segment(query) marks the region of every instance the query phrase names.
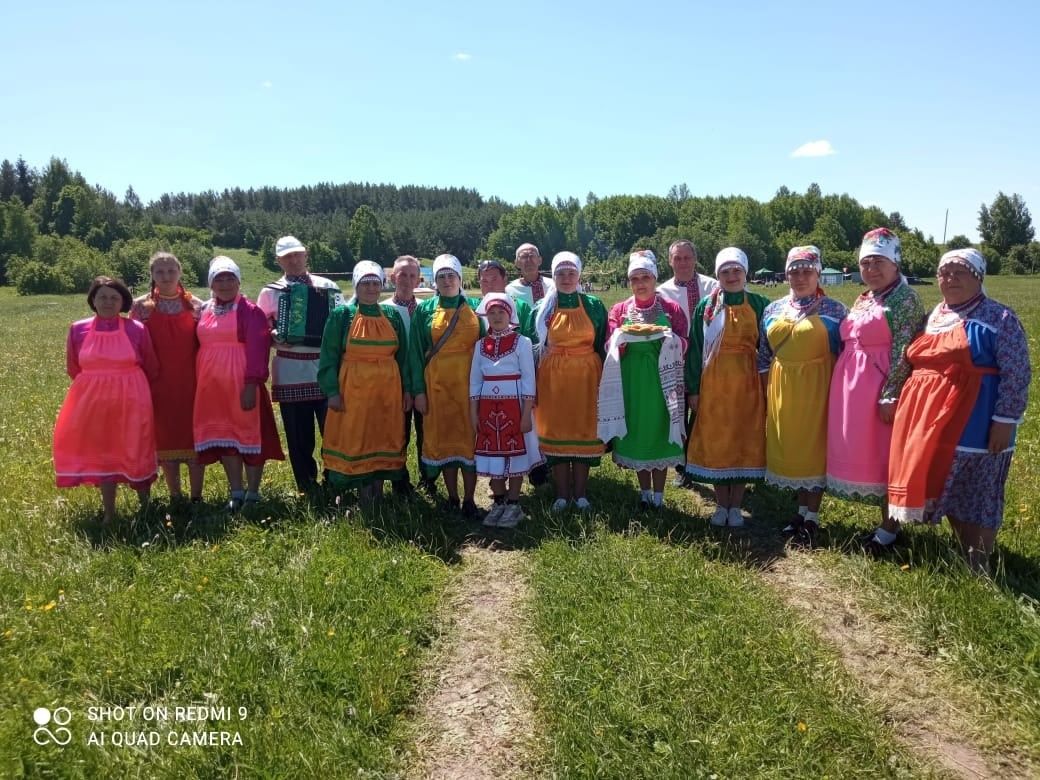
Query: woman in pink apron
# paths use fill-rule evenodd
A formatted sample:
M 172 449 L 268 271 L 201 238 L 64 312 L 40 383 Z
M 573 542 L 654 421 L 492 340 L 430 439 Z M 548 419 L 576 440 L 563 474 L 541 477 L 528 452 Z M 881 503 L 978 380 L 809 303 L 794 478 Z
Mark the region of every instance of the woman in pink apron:
M 208 277 L 212 297 L 204 304 L 197 328 L 199 347 L 196 366 L 196 392 L 193 416 L 194 443 L 201 464 L 206 465 L 220 460 L 227 476 L 230 490 L 229 511 L 237 512 L 245 505 L 259 503 L 259 490 L 265 461 L 284 459 L 265 382 L 268 376 L 268 357 L 270 334 L 266 317 L 259 308 L 240 294 L 241 271 L 231 258 L 219 256 L 211 261 Z M 247 475 L 243 489 L 243 465 Z
M 158 364 L 147 330 L 139 323 L 119 315 L 130 311 L 132 296 L 122 281 L 99 275 L 92 283 L 86 299 L 95 316 L 72 323 L 67 340 L 67 372 L 73 381 L 58 415 L 53 438 L 53 455 L 57 487 L 99 486 L 103 507 L 103 524 L 109 525 L 115 518 L 116 486 L 128 482 L 137 492 L 142 506 L 147 504 L 151 484 L 157 476 L 156 444 L 149 380 L 158 377 Z

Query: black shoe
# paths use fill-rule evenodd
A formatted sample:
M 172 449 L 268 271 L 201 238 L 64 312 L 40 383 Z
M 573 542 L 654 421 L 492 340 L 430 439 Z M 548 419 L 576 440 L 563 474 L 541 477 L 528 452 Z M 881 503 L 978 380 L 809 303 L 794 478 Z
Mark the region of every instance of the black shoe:
M 796 513 L 788 522 L 786 526 L 781 529 L 781 534 L 785 536 L 793 536 L 797 535 L 805 524 L 805 519 L 800 513 Z
M 549 469 L 547 465 L 543 464 L 532 469 L 528 476 L 530 484 L 536 488 L 547 483 L 549 476 Z
M 419 480 L 418 489 L 425 493 L 428 496 L 432 498 L 437 496 L 437 490 L 436 481 L 427 477 L 423 477 Z
M 652 512 L 654 508 L 653 504 L 645 499 L 641 499 L 639 509 L 640 513 L 647 513 Z
M 476 506 L 475 502 L 471 500 L 467 500 L 462 503 L 460 513 L 463 518 L 467 520 L 479 521 L 483 519 L 483 514 L 480 509 Z
M 819 530 L 819 524 L 809 521 L 804 521 L 801 526 L 791 539 L 791 544 L 800 547 L 811 550 L 815 547 Z
M 409 479 L 407 478 L 391 481 L 392 486 L 392 490 L 395 495 L 403 497 L 408 497 L 414 494 L 414 488 Z
M 898 538 L 889 544 L 883 544 L 877 537 L 873 531 L 863 535 L 857 540 L 864 554 L 874 558 L 880 558 L 892 553 Z
M 234 497 L 229 500 L 226 509 L 231 514 L 236 514 L 242 510 L 244 503 L 244 498 L 236 498 Z

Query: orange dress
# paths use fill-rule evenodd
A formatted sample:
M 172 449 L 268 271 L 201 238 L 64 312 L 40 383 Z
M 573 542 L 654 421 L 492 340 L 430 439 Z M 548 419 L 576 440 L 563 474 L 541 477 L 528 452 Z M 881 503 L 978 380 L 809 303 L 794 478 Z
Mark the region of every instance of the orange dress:
M 534 417 L 539 439 L 539 446 L 549 465 L 574 461 L 597 465 L 605 449 L 597 434 L 597 403 L 603 361 L 594 348 L 596 336 L 594 324 L 580 301 L 575 308 L 558 307 L 550 316 L 547 339 L 537 371 L 537 406 Z

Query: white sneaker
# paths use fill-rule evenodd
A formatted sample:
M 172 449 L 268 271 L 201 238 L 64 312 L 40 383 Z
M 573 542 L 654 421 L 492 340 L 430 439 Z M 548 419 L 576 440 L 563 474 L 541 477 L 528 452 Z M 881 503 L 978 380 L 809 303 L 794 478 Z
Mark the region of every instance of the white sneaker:
M 727 509 L 722 507 L 718 507 L 709 521 L 711 525 L 719 527 L 725 527 L 728 519 L 729 513 Z
M 575 505 L 577 509 L 583 512 L 591 510 L 591 504 L 586 497 L 581 497 L 575 500 Z
M 551 511 L 556 512 L 560 512 L 564 511 L 567 507 L 569 503 L 568 499 L 562 498 L 557 498 L 551 506 Z
M 495 527 L 497 526 L 506 507 L 505 503 L 495 503 L 492 507 L 483 520 L 482 525 L 488 527 Z
M 731 507 L 728 512 L 728 526 L 732 528 L 740 528 L 744 526 L 745 521 L 740 508 L 738 507 Z
M 523 517 L 523 511 L 519 504 L 507 504 L 498 519 L 497 523 L 497 527 L 510 529 L 515 528 Z

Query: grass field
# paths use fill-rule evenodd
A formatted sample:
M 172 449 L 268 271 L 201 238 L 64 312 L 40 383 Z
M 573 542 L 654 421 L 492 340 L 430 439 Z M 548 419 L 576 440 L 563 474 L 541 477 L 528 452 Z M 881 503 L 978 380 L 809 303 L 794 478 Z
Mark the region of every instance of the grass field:
M 81 296 L 25 298 L 0 288 L 8 324 L 0 371 L 0 669 L 0 776 L 385 776 L 414 770 L 415 717 L 446 588 L 460 573 L 459 550 L 480 537 L 474 528 L 441 518 L 430 502 L 390 503 L 379 516 L 364 517 L 342 505 L 314 506 L 295 496 L 287 463 L 272 464 L 266 473 L 262 511 L 230 522 L 220 509 L 227 487 L 218 469 L 209 469 L 205 505 L 197 514 L 166 505 L 162 486 L 147 514 L 123 498 L 120 525 L 110 534 L 98 529 L 96 490 L 55 491 L 49 449 L 55 413 L 65 393 L 64 338 L 69 322 L 88 313 Z M 599 509 L 591 517 L 548 515 L 546 493 L 527 494 L 530 522 L 499 542 L 524 552 L 533 596 L 524 619 L 538 649 L 522 668 L 534 696 L 538 752 L 523 765 L 567 777 L 925 776 L 935 771 L 896 738 L 889 718 L 830 647 L 762 576 L 762 563 L 786 554 L 774 529 L 790 498 L 766 487 L 750 490 L 746 505 L 754 517 L 747 532 L 718 533 L 707 526 L 708 507 L 698 491 L 669 489 L 666 512 L 637 518 L 635 477 L 606 463 L 594 472 L 589 492 Z M 971 740 L 1040 763 L 1040 533 L 1037 503 L 1038 395 L 1034 387 L 1009 485 L 1007 512 L 993 584 L 973 579 L 952 553 L 947 531 L 913 528 L 895 560 L 872 561 L 853 549 L 853 535 L 872 526 L 876 510 L 829 499 L 823 504 L 824 549 L 812 558 L 857 607 L 887 625 L 906 646 L 935 661 L 941 694 L 977 715 Z M 987 284 L 991 295 L 1015 308 L 1027 328 L 1034 366 L 1040 357 L 1040 280 L 995 278 Z M 33 709 L 69 707 L 73 740 L 66 746 L 35 744 Z M 241 745 L 173 746 L 167 739 L 209 731 L 238 732 Z M 228 707 L 226 721 L 177 721 L 174 707 Z M 249 295 L 271 276 L 252 255 L 237 253 Z M 90 720 L 91 707 L 138 707 L 134 720 Z M 163 742 L 156 746 L 113 746 L 113 733 L 129 742 L 154 729 Z M 144 707 L 169 708 L 170 721 L 146 720 Z M 849 303 L 860 288 L 846 285 L 833 293 Z M 918 287 L 927 306 L 938 300 L 938 289 Z M 87 744 L 92 733 L 106 738 L 106 745 Z

